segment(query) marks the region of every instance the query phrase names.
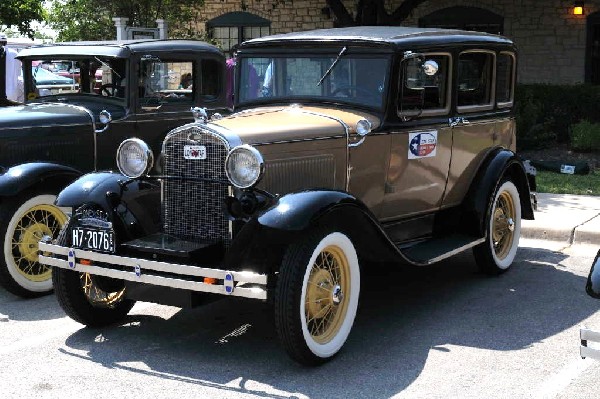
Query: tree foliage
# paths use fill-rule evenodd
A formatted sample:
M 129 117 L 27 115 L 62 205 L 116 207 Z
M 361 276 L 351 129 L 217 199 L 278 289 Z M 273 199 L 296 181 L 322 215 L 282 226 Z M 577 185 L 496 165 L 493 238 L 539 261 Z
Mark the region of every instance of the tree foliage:
M 11 26 L 16 26 L 19 32 L 32 38 L 34 37 L 35 33 L 31 26 L 32 21 L 40 21 L 44 20 L 45 16 L 43 5 L 43 0 L 0 0 L 0 25 Z
M 186 38 L 197 38 L 201 37 L 195 28 L 198 11 L 203 6 L 203 1 L 193 0 L 56 0 L 53 4 L 48 19 L 49 25 L 58 31 L 58 41 L 95 40 L 111 40 L 116 38 L 116 29 L 112 18 L 117 17 L 129 18 L 128 26 L 143 27 L 156 27 L 156 19 L 163 19 L 167 21 L 169 28 L 169 37 Z

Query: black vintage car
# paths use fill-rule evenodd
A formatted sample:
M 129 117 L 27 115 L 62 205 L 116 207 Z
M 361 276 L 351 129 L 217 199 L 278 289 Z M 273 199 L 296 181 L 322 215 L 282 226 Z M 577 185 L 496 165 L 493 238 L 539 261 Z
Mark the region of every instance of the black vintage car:
M 515 45 L 505 37 L 473 32 L 395 27 L 358 27 L 293 33 L 250 40 L 239 47 L 236 75 L 236 112 L 226 117 L 207 119 L 198 111 L 198 122 L 176 128 L 166 136 L 159 155 L 162 173 L 152 169 L 154 157 L 149 145 L 138 139 L 126 139 L 117 152 L 119 172 L 92 173 L 79 179 L 60 192 L 56 204 L 73 209 L 71 219 L 54 243 L 49 237 L 40 243 L 40 261 L 51 266 L 57 299 L 69 317 L 92 327 L 122 321 L 137 299 L 179 306 L 195 306 L 218 295 L 251 298 L 272 302 L 277 333 L 286 351 L 300 363 L 314 365 L 328 361 L 342 348 L 352 328 L 361 292 L 361 277 L 375 261 L 425 266 L 471 249 L 479 268 L 492 275 L 509 270 L 518 250 L 521 220 L 534 218 L 530 196 L 531 178 L 516 153 L 514 99 L 517 59 Z
M 122 141 L 129 137 L 142 138 L 158 155 L 163 138 L 168 131 L 192 119 L 190 107 L 199 106 L 222 111 L 225 103 L 224 82 L 225 58 L 216 47 L 203 42 L 184 40 L 145 40 L 121 42 L 77 42 L 35 47 L 22 50 L 18 56 L 23 65 L 26 104 L 0 108 L 0 236 L 4 255 L 0 260 L 0 284 L 13 293 L 25 297 L 39 296 L 52 290 L 51 269 L 39 263 L 37 256 L 39 238 L 45 235 L 56 236 L 67 218 L 61 209 L 53 205 L 59 191 L 78 177 L 93 170 L 116 168 L 115 152 Z M 181 82 L 184 77 L 193 79 L 183 87 Z

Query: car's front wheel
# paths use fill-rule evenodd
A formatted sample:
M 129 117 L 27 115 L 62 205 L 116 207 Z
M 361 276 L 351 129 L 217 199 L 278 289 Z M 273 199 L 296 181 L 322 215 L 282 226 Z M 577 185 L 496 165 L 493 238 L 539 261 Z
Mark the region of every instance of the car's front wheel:
M 56 238 L 59 232 L 67 220 L 67 216 L 57 207 L 53 204 L 56 197 L 50 194 L 24 194 L 19 197 L 8 198 L 0 205 L 0 237 L 3 243 L 3 255 L 0 261 L 0 284 L 13 293 L 22 297 L 35 297 L 47 294 L 52 291 L 51 268 L 38 262 L 38 244 L 44 235 Z
M 314 232 L 288 248 L 280 269 L 275 295 L 275 320 L 278 336 L 289 355 L 295 360 L 304 365 L 317 365 L 325 362 L 338 353 L 348 337 L 356 315 L 360 290 L 360 269 L 356 250 L 350 238 L 341 232 Z
M 485 242 L 475 247 L 473 251 L 475 258 L 477 264 L 482 271 L 492 274 L 499 274 L 507 271 L 513 262 L 517 252 L 520 235 L 521 223 L 521 204 L 518 190 L 512 181 L 508 180 L 504 180 L 499 184 L 494 197 L 486 213 L 486 238 Z
M 74 320 L 91 327 L 101 327 L 122 321 L 134 305 L 136 301 L 126 298 L 126 287 L 122 280 L 115 279 L 54 267 L 52 271 L 52 281 L 54 285 L 54 290 L 59 304 L 66 314 Z M 69 228 L 68 224 L 59 234 L 56 242 L 60 245 L 66 245 L 66 239 Z

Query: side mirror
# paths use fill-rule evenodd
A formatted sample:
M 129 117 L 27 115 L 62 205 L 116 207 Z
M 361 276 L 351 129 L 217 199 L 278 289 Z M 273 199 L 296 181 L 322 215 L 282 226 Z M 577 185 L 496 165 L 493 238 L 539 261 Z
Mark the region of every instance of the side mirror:
M 112 115 L 106 110 L 102 110 L 99 114 L 99 120 L 100 124 L 104 125 L 103 127 L 99 129 L 95 129 L 95 133 L 102 133 L 107 129 L 109 125 L 112 120 Z
M 439 67 L 439 66 L 437 62 L 433 60 L 427 60 L 423 63 L 422 68 L 423 72 L 428 76 L 433 76 L 438 73 Z

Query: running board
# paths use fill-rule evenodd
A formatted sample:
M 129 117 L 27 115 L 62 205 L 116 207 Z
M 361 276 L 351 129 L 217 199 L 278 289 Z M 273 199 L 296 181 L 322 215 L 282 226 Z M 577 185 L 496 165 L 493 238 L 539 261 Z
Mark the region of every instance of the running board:
M 412 263 L 416 265 L 429 265 L 450 257 L 485 242 L 485 238 L 477 237 L 461 234 L 454 234 L 445 237 L 433 238 L 418 242 L 417 244 L 403 248 L 399 247 L 399 251 Z

